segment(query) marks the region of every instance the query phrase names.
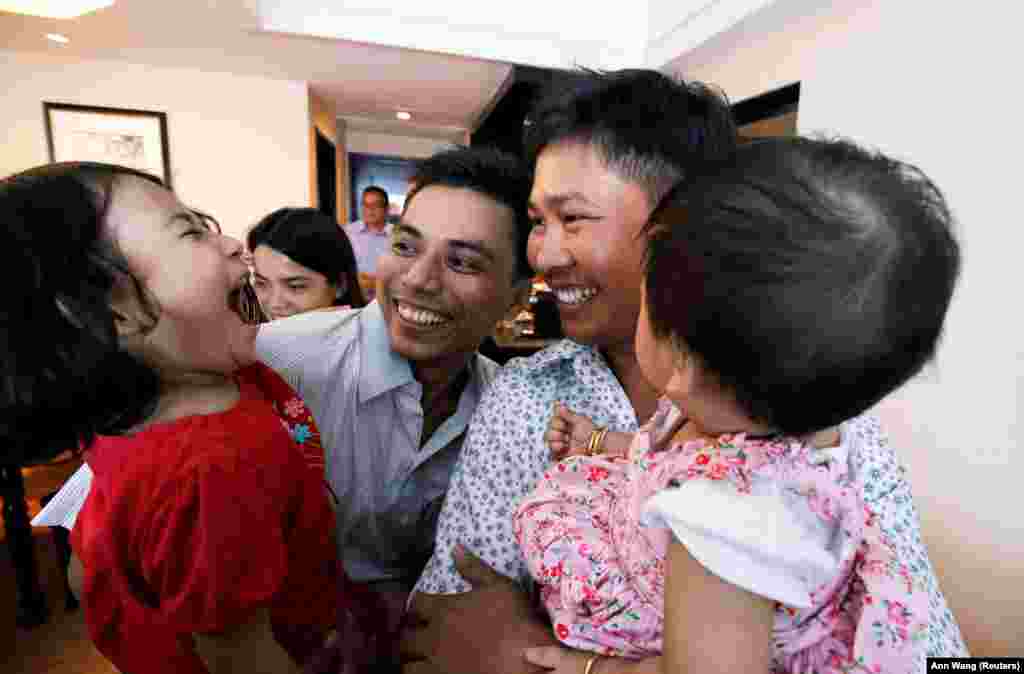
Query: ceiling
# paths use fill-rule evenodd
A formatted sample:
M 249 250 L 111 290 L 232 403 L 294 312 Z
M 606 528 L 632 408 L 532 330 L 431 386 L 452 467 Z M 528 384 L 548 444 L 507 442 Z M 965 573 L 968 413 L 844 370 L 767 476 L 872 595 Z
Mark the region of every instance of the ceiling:
M 116 0 L 113 6 L 72 19 L 48 19 L 0 12 L 0 45 L 7 49 L 59 53 L 69 60 L 100 59 L 308 82 L 314 92 L 331 102 L 350 129 L 458 140 L 476 128 L 510 82 L 513 64 L 565 69 L 581 66 L 606 69 L 629 67 L 667 68 L 683 52 L 691 52 L 753 12 L 780 0 L 646 0 L 596 11 L 591 0 L 519 0 L 503 12 L 477 0 L 389 0 L 383 4 L 378 0 Z M 61 46 L 45 39 L 46 33 L 61 33 L 71 41 Z M 410 111 L 414 119 L 403 123 L 394 117 L 398 110 Z
M 259 21 L 243 0 L 119 0 L 112 6 L 75 19 L 54 20 L 0 12 L 0 43 L 7 49 L 58 53 L 69 59 L 108 59 L 167 67 L 177 67 L 309 82 L 313 91 L 332 102 L 340 115 L 350 119 L 349 128 L 382 132 L 442 138 L 460 137 L 464 130 L 474 128 L 511 72 L 511 65 L 482 59 L 342 40 L 278 34 L 261 31 Z M 45 39 L 45 33 L 60 33 L 71 39 L 68 45 L 58 45 Z M 414 116 L 410 122 L 401 122 L 394 117 L 397 110 L 407 110 Z

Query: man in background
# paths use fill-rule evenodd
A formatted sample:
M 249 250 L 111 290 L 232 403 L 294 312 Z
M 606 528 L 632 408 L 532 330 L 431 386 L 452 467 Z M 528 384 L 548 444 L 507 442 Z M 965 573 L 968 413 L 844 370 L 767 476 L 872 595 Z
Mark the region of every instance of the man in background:
M 371 185 L 362 191 L 362 219 L 353 222 L 344 228 L 353 248 L 357 263 L 360 283 L 369 300 L 374 296 L 377 265 L 377 260 L 389 247 L 390 226 L 387 221 L 389 198 L 387 192 L 379 186 Z

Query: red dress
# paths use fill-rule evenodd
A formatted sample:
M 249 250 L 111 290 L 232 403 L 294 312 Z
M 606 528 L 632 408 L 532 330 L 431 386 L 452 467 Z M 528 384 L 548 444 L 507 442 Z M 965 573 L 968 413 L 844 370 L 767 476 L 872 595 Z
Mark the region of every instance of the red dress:
M 220 632 L 247 621 L 258 608 L 269 609 L 275 637 L 296 661 L 303 662 L 321 645 L 328 630 L 336 624 L 341 572 L 335 542 L 335 524 L 324 481 L 322 449 L 311 415 L 289 386 L 267 367 L 257 364 L 237 372 L 241 400 L 229 410 L 153 425 L 131 437 L 98 437 L 86 458 L 96 477 L 72 533 L 72 544 L 85 569 L 83 598 L 90 635 L 100 652 L 125 674 L 206 674 L 206 669 L 192 649 L 191 632 Z

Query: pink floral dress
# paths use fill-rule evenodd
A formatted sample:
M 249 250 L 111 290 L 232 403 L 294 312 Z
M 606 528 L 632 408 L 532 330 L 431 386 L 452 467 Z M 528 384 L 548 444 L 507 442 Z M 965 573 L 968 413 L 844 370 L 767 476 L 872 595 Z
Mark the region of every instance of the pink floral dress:
M 573 648 L 638 659 L 662 653 L 667 548 L 672 539 L 682 543 L 699 563 L 729 582 L 776 602 L 772 672 L 918 672 L 924 665 L 928 612 L 927 591 L 899 560 L 860 497 L 861 487 L 853 481 L 844 446 L 819 451 L 791 438 L 752 439 L 741 435 L 678 443 L 672 437 L 686 420 L 671 402 L 663 398 L 653 419 L 635 437 L 628 459 L 569 457 L 550 468 L 514 514 L 514 531 L 560 641 Z

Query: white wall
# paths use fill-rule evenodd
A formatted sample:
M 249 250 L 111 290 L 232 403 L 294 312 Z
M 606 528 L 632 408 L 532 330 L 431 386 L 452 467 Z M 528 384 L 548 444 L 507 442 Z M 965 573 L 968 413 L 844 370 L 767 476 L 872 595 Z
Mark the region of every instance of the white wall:
M 496 11 L 495 4 L 470 0 L 437 0 L 425 3 L 420 0 L 392 0 L 384 4 L 376 0 L 351 0 L 341 3 L 324 0 L 253 0 L 252 6 L 261 30 L 283 33 L 303 34 L 461 55 L 470 57 L 547 67 L 570 68 L 580 65 L 598 68 L 620 68 L 640 64 L 647 33 L 647 2 L 596 5 L 589 0 L 520 0 L 508 11 Z
M 371 154 L 409 158 L 420 158 L 427 157 L 442 149 L 449 147 L 452 143 L 446 140 L 434 138 L 410 136 L 354 130 L 349 127 L 346 131 L 347 152 L 353 153 Z
M 690 42 L 672 41 L 671 48 L 678 57 L 667 64 L 664 70 L 723 87 L 731 101 L 736 102 L 801 80 L 812 67 L 819 54 L 845 38 L 850 31 L 848 24 L 854 3 L 849 0 L 826 3 L 815 0 L 775 0 L 690 51 Z
M 166 113 L 173 187 L 185 202 L 215 215 L 226 233 L 238 236 L 265 214 L 284 205 L 306 205 L 310 203 L 308 108 L 306 83 L 182 69 L 157 68 L 114 61 L 88 61 L 66 62 L 50 54 L 0 51 L 0 88 L 3 92 L 0 121 L 5 137 L 0 159 L 0 174 L 5 175 L 49 161 L 42 112 L 42 101 L 162 111 Z
M 1012 3 L 939 3 L 916 0 L 895 2 L 842 0 L 822 9 L 807 0 L 782 0 L 674 65 L 688 76 L 717 83 L 736 101 L 796 80 L 802 81 L 798 116 L 800 132 L 834 131 L 919 165 L 943 189 L 958 219 L 965 264 L 937 362 L 919 378 L 880 405 L 883 423 L 908 466 L 927 541 L 945 591 L 975 654 L 1024 655 L 1024 509 L 1020 496 L 1024 474 L 1024 319 L 1019 272 L 1024 239 L 1019 207 L 1021 142 L 1015 118 L 1024 103 L 1017 70 L 1024 57 Z
M 648 0 L 648 27 L 644 52 L 645 67 L 660 68 L 678 55 L 690 51 L 736 23 L 773 0 Z

